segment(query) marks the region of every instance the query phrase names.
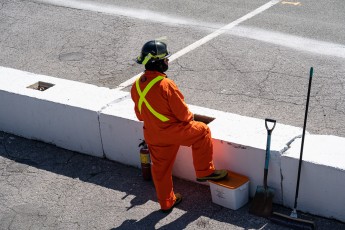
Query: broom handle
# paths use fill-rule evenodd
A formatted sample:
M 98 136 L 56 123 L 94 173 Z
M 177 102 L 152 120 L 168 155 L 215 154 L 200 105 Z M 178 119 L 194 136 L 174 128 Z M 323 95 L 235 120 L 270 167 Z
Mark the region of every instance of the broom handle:
M 308 112 L 309 102 L 311 87 L 313 72 L 313 67 L 310 68 L 310 73 L 308 90 L 306 106 L 304 121 L 303 131 L 302 136 L 301 146 L 299 162 L 298 172 L 297 179 L 297 183 L 295 196 L 294 209 L 298 208 L 297 207 L 297 202 L 299 190 L 300 177 L 302 161 L 304 144 L 305 134 L 306 126 L 307 122 L 307 118 Z
M 264 186 L 265 190 L 267 189 L 268 185 L 267 185 L 268 169 L 270 157 L 270 148 L 271 136 L 271 132 L 268 132 L 267 139 L 266 152 L 265 159 L 264 176 Z

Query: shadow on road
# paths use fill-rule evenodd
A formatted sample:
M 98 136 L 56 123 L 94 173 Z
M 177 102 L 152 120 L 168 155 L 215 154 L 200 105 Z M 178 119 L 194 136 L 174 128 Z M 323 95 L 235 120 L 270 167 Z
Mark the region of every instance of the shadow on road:
M 129 195 L 134 197 L 131 201 L 131 206 L 127 207 L 127 211 L 136 206 L 144 204 L 149 201 L 156 201 L 155 191 L 153 183 L 142 179 L 140 169 L 124 165 L 105 159 L 89 156 L 59 148 L 55 146 L 37 141 L 30 140 L 2 132 L 0 132 L 0 156 L 16 162 L 12 164 L 0 164 L 0 172 L 19 172 L 24 170 L 30 166 L 57 174 L 72 178 L 77 178 L 84 182 L 91 183 L 111 189 L 123 192 L 127 194 L 120 199 L 124 199 Z M 209 225 L 218 222 L 228 223 L 243 229 L 259 229 L 263 227 L 266 229 L 284 229 L 271 223 L 266 219 L 253 216 L 248 213 L 248 205 L 247 205 L 236 211 L 231 210 L 212 203 L 209 187 L 186 181 L 174 177 L 175 191 L 181 193 L 184 197 L 183 201 L 177 208 L 184 212 L 181 216 L 164 226 L 163 229 L 183 229 L 192 223 L 199 228 L 213 228 Z M 155 229 L 155 225 L 161 220 L 174 213 L 167 214 L 161 213 L 158 209 L 160 205 L 156 204 L 157 209 L 138 221 L 130 218 L 130 217 L 122 223 L 120 227 L 113 229 Z

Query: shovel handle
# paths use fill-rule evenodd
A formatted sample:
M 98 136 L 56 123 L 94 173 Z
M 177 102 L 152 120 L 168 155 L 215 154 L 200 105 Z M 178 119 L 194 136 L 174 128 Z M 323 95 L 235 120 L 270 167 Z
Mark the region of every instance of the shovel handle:
M 265 122 L 266 129 L 269 133 L 270 135 L 271 133 L 275 127 L 276 124 L 276 120 L 267 118 L 266 117 Z M 270 129 L 268 126 L 268 122 L 274 123 L 273 124 L 273 125 Z
M 266 149 L 265 160 L 264 177 L 264 184 L 265 190 L 267 187 L 267 179 L 268 169 L 270 157 L 270 153 L 271 137 L 272 132 L 274 129 L 276 124 L 276 120 L 271 119 L 267 118 L 265 120 L 265 124 L 267 132 L 267 142 Z M 273 125 L 271 128 L 268 125 L 269 122 L 274 124 Z

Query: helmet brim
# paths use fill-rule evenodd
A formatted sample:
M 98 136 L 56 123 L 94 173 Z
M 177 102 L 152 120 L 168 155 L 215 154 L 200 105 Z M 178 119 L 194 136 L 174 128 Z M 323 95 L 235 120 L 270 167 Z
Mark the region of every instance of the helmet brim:
M 171 54 L 169 51 L 166 55 L 160 58 L 151 58 L 146 64 L 150 62 L 155 62 L 161 60 L 163 60 L 170 57 L 171 55 Z M 135 60 L 136 63 L 139 64 L 143 64 L 144 59 L 145 61 L 145 57 L 143 58 L 142 56 L 138 56 Z

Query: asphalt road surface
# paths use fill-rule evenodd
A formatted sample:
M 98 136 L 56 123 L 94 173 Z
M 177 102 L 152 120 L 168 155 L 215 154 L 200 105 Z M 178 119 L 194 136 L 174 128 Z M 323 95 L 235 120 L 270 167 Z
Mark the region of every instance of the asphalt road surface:
M 74 230 L 95 229 L 99 230 L 114 229 L 124 230 L 143 229 L 147 230 L 156 229 L 191 229 L 238 230 L 242 229 L 287 230 L 288 228 L 276 225 L 267 219 L 248 214 L 249 204 L 235 211 L 212 203 L 209 187 L 175 178 L 174 179 L 175 191 L 183 194 L 183 201 L 169 214 L 164 214 L 159 211 L 159 205 L 156 199 L 153 183 L 142 179 L 141 170 L 104 159 L 85 155 L 63 149 L 41 142 L 26 139 L 0 132 L 0 230 Z M 345 230 L 345 224 L 337 221 L 304 214 L 299 212 L 299 218 L 315 222 L 319 230 Z M 273 210 L 289 215 L 292 210 L 275 205 Z
M 181 55 L 173 60 L 167 73 L 169 77 L 175 81 L 184 94 L 187 103 L 252 117 L 276 119 L 279 123 L 302 127 L 305 107 L 310 66 L 315 68 L 312 87 L 307 130 L 314 134 L 327 134 L 345 137 L 345 46 L 343 38 L 345 37 L 345 2 L 341 0 L 326 1 L 316 0 L 295 1 L 241 0 L 222 0 L 202 1 L 194 0 L 154 1 L 101 0 L 95 1 L 71 0 L 67 1 L 49 0 L 2 0 L 0 4 L 0 65 L 36 73 L 83 82 L 105 87 L 127 89 L 122 84 L 143 71 L 143 67 L 132 61 L 138 56 L 142 46 L 148 40 L 166 36 L 171 53 L 182 51 Z M 187 48 L 195 42 L 199 43 L 192 49 Z M 200 43 L 202 39 L 212 38 Z

